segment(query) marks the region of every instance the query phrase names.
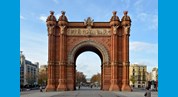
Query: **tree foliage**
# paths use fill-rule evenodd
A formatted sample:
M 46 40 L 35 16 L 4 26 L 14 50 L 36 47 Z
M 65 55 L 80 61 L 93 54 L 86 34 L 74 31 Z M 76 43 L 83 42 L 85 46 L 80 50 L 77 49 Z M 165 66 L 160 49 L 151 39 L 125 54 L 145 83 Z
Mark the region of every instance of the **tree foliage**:
M 83 72 L 76 71 L 76 80 L 77 84 L 80 84 L 82 81 L 82 83 L 86 83 L 86 75 L 83 74 Z
M 134 85 L 136 81 L 136 76 L 134 76 L 132 75 L 130 79 L 130 80 L 132 83 Z
M 43 85 L 47 83 L 47 79 L 48 79 L 47 75 L 47 71 L 45 70 L 41 70 L 43 71 L 39 72 L 38 83 L 38 84 Z
M 101 80 L 101 75 L 102 74 L 98 73 L 92 76 L 90 81 L 92 82 L 90 83 L 96 83 L 96 82 L 100 84 Z
M 36 75 L 34 75 L 31 73 L 26 73 L 25 76 L 26 76 L 26 80 L 28 84 L 29 85 L 33 85 L 34 84 Z

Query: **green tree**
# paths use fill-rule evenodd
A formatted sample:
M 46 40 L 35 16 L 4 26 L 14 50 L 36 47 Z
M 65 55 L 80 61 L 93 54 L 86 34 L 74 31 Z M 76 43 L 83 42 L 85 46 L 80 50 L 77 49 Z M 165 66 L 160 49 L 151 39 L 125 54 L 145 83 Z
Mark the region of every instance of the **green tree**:
M 134 85 L 136 81 L 136 76 L 132 75 L 130 78 L 130 80 L 132 83 Z
M 43 71 L 39 72 L 38 79 L 38 84 L 42 85 L 46 85 L 48 77 L 47 76 L 47 71 L 45 70 L 41 70 Z
M 29 85 L 33 85 L 35 81 L 35 77 L 37 76 L 35 76 L 31 73 L 26 73 L 25 77 L 26 75 L 26 80 L 28 84 Z
M 101 80 L 101 75 L 102 74 L 98 73 L 92 76 L 90 81 L 92 82 L 90 83 L 96 83 L 97 82 L 100 86 Z
M 82 74 L 84 73 L 82 72 L 77 71 L 76 74 L 76 83 L 79 84 L 82 82 L 82 83 L 86 83 L 86 75 Z

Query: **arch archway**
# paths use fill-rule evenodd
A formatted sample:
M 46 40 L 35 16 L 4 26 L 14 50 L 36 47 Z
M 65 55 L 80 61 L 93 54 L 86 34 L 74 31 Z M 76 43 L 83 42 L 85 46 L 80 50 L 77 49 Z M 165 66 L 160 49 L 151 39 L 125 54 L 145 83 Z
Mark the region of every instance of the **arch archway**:
M 80 90 L 94 90 L 92 89 L 96 90 L 100 90 L 101 88 L 101 65 L 102 67 L 101 63 L 101 59 L 95 52 L 91 51 L 85 51 L 80 54 L 79 55 L 76 59 L 75 66 L 76 72 L 75 76 L 76 75 L 75 79 L 76 83 L 75 86 L 76 84 L 76 90 L 78 90 L 79 89 L 79 85 L 80 85 Z
M 74 65 L 74 76 L 73 74 L 74 79 L 76 79 L 75 74 L 76 76 L 76 60 L 78 56 L 82 53 L 86 51 L 91 51 L 95 53 L 100 57 L 101 61 L 101 91 L 103 88 L 103 83 L 104 85 L 103 81 L 104 79 L 103 75 L 104 77 L 103 72 L 103 65 L 109 65 L 109 55 L 107 50 L 104 46 L 100 44 L 95 42 L 96 41 L 87 40 L 85 41 L 83 41 L 76 45 L 71 51 L 68 55 L 68 65 Z M 76 80 L 74 80 L 74 89 L 76 89 Z
M 50 15 L 47 20 L 48 34 L 48 84 L 45 91 L 58 91 L 71 90 L 75 90 L 75 63 L 77 56 L 81 53 L 85 51 L 92 51 L 99 55 L 101 59 L 102 63 L 101 67 L 102 79 L 101 83 L 102 85 L 102 90 L 107 90 L 114 91 L 118 90 L 131 91 L 129 84 L 129 41 L 131 21 L 129 16 L 127 16 L 127 11 L 125 12 L 121 22 L 116 14 L 115 10 L 109 22 L 95 22 L 89 17 L 83 22 L 69 22 L 66 17 L 64 11 L 57 22 L 53 15 L 53 14 Z
M 82 53 L 76 58 L 76 63 L 75 61 L 76 66 L 76 70 L 80 72 L 84 72 L 83 73 L 86 77 L 87 78 L 87 82 L 91 81 L 89 79 L 94 75 L 99 74 L 97 73 L 101 74 L 101 58 L 94 52 L 90 51 L 86 51 Z

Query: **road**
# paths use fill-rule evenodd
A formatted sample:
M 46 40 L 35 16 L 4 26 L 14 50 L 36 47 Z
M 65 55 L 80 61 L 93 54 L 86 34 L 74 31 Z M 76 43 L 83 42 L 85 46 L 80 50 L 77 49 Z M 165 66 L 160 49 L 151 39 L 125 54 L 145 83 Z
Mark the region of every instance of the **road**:
M 113 91 L 102 91 L 98 89 L 100 88 L 94 88 L 90 89 L 92 88 L 81 87 L 80 90 L 72 91 L 55 92 L 41 92 L 38 90 L 34 90 L 22 92 L 20 93 L 21 95 L 21 97 L 144 97 L 145 90 L 141 89 L 134 89 L 134 91 L 133 92 L 129 92 Z M 150 97 L 158 97 L 158 92 L 152 92 L 152 96 Z

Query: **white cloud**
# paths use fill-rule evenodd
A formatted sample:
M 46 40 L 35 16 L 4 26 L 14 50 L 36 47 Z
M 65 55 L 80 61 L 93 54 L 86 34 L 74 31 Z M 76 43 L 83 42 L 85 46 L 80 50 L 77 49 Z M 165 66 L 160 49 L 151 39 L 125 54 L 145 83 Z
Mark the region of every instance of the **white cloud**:
M 142 22 L 143 24 L 147 24 L 147 26 L 149 29 L 156 30 L 158 29 L 158 15 L 154 14 L 150 14 L 142 12 L 142 13 L 137 14 L 136 19 L 138 21 Z
M 20 15 L 20 19 L 23 19 L 24 21 L 25 17 L 21 15 Z
M 89 51 L 82 53 L 77 57 L 76 64 L 76 69 L 81 72 L 83 72 L 86 76 L 87 78 L 91 78 L 92 75 L 96 74 L 101 72 L 101 60 L 98 55 L 92 52 L 87 52 Z
M 46 22 L 47 16 L 40 16 L 40 18 L 39 18 L 42 22 Z
M 133 51 L 141 51 L 153 53 L 158 53 L 158 44 L 147 43 L 145 42 L 133 41 L 135 42 L 130 42 L 130 50 Z
M 153 14 L 152 19 L 150 23 L 152 24 L 148 27 L 151 29 L 158 29 L 158 15 L 154 15 Z
M 142 5 L 143 1 L 144 0 L 138 0 L 132 5 L 134 5 L 136 13 L 143 12 L 141 11 L 145 8 L 143 8 L 143 3 Z
M 130 6 L 130 0 L 124 0 L 126 4 L 125 9 L 128 9 Z
M 133 6 L 135 9 L 134 11 L 136 15 L 135 16 L 133 20 L 136 20 L 133 22 L 141 22 L 141 24 L 145 25 L 145 28 L 147 28 L 151 30 L 157 30 L 152 32 L 157 32 L 158 28 L 158 16 L 157 12 L 152 11 L 150 14 L 149 10 L 150 11 L 149 9 L 145 9 L 149 6 L 146 4 L 145 4 L 144 0 L 137 0 L 133 5 Z M 145 2 L 151 4 L 152 1 L 149 1 Z
M 51 0 L 55 3 L 58 4 L 60 2 L 57 0 Z
M 137 15 L 137 19 L 143 22 L 145 22 L 147 20 L 148 16 L 149 15 L 145 13 L 141 13 Z
M 39 62 L 40 65 L 47 64 L 47 57 L 48 53 L 47 50 L 48 52 L 47 47 L 48 47 L 47 44 L 48 46 L 47 40 L 48 42 L 47 37 L 47 33 L 46 29 L 38 31 L 35 31 L 35 32 L 30 29 L 31 30 L 21 30 L 20 35 L 20 50 L 22 50 L 24 52 L 26 59 L 31 61 L 34 62 Z M 46 32 L 45 34 L 44 32 Z
M 147 67 L 147 71 L 151 72 L 149 71 L 151 71 L 153 67 L 158 67 L 158 44 L 149 43 L 145 42 L 133 41 L 135 42 L 130 42 L 130 60 L 131 64 L 134 63 L 143 64 L 141 65 L 146 65 Z

